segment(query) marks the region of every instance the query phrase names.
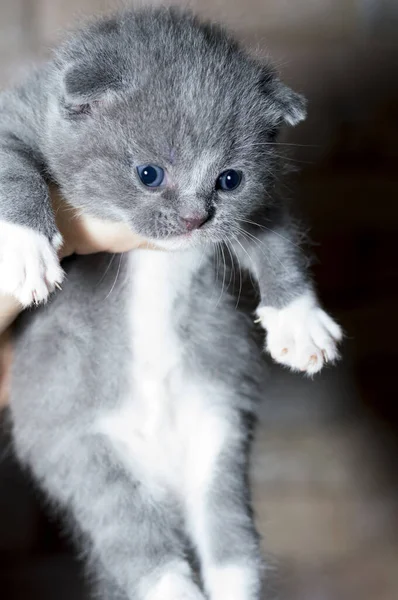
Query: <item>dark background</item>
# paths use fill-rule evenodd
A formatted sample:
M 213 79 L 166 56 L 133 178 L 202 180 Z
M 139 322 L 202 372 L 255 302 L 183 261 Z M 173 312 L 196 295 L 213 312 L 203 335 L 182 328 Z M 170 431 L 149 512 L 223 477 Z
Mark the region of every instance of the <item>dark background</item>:
M 397 195 L 398 189 L 398 54 L 397 50 L 398 0 L 198 0 L 190 5 L 209 16 L 216 16 L 231 25 L 246 42 L 261 54 L 270 53 L 286 81 L 309 98 L 309 119 L 297 129 L 287 132 L 284 141 L 291 144 L 291 157 L 301 170 L 293 187 L 300 207 L 310 225 L 318 261 L 315 268 L 321 299 L 346 330 L 342 364 L 310 382 L 274 366 L 274 376 L 264 401 L 253 467 L 256 509 L 267 550 L 277 559 L 282 600 L 392 600 L 398 598 L 398 500 L 397 463 L 398 417 L 396 382 L 398 363 L 398 322 L 396 315 L 398 292 L 397 245 L 398 221 Z M 38 493 L 5 452 L 0 468 L 0 596 L 6 600 L 37 598 L 45 599 L 80 598 L 82 587 L 68 546 L 56 523 L 50 523 Z M 97 13 L 113 3 L 93 0 L 0 0 L 0 86 L 19 79 L 29 64 L 45 56 L 48 48 L 59 37 L 59 29 L 79 19 L 80 13 Z M 4 435 L 2 445 L 6 452 L 7 441 Z

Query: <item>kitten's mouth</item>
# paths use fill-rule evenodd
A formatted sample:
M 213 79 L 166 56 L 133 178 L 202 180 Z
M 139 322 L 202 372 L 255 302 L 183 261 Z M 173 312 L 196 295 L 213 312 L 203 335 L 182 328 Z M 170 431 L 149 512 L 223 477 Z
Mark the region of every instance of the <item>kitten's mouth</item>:
M 156 244 L 160 248 L 167 250 L 178 250 L 191 248 L 195 246 L 195 242 L 193 244 L 194 232 L 189 232 L 181 234 L 172 236 L 165 238 L 158 238 L 155 240 L 151 240 L 151 243 Z
M 175 234 L 162 238 L 149 238 L 148 242 L 160 248 L 167 250 L 179 250 L 188 249 L 208 244 L 212 241 L 209 236 L 203 234 L 199 229 L 197 229 L 190 231 L 186 231 L 182 233 Z

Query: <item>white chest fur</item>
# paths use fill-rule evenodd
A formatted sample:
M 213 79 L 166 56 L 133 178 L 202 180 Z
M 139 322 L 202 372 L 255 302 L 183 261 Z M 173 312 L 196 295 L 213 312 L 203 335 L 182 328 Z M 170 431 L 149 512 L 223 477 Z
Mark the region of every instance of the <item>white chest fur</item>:
M 186 485 L 191 489 L 206 479 L 214 453 L 225 436 L 223 420 L 213 409 L 214 387 L 198 374 L 188 371 L 183 357 L 184 349 L 175 327 L 178 295 L 183 294 L 195 273 L 201 254 L 180 253 L 171 256 L 167 253 L 142 251 L 135 253 L 131 260 L 132 275 L 131 306 L 131 346 L 132 350 L 131 391 L 121 404 L 120 408 L 102 417 L 99 424 L 99 429 L 109 437 L 125 463 L 133 469 L 135 476 L 146 483 L 153 493 L 157 495 L 173 491 L 187 493 Z M 195 477 L 193 485 L 190 475 L 194 471 Z

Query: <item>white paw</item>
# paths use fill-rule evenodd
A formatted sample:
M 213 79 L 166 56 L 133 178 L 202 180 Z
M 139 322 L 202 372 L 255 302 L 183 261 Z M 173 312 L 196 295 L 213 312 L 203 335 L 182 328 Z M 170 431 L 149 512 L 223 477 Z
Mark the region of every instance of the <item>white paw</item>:
M 311 375 L 319 371 L 326 363 L 335 361 L 339 355 L 337 347 L 342 338 L 342 331 L 339 325 L 324 311 L 319 307 L 315 294 L 307 292 L 282 309 L 277 309 L 270 307 L 261 307 L 256 311 L 260 322 L 267 332 L 266 348 L 275 361 L 289 367 L 293 370 L 299 370 Z
M 147 588 L 144 593 L 138 594 L 146 600 L 205 600 L 204 596 L 197 585 L 192 581 L 189 570 L 184 564 L 182 569 L 178 568 L 162 573 L 155 583 Z M 147 581 L 145 587 L 149 586 Z
M 0 220 L 0 293 L 13 296 L 25 307 L 45 301 L 50 293 L 62 282 L 64 273 L 59 263 L 57 251 L 63 241 L 60 235 L 55 236 L 52 243 L 42 234 L 25 227 L 6 222 Z
M 212 567 L 205 572 L 205 583 L 208 594 L 210 600 L 259 600 L 261 596 L 261 574 L 260 569 L 242 565 L 228 565 L 221 567 Z

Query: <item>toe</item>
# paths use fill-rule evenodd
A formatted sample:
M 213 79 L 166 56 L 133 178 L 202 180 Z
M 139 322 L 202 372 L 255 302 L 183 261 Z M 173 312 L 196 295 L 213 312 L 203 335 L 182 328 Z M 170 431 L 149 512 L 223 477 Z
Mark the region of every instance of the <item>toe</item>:
M 267 350 L 274 360 L 279 363 L 291 367 L 294 360 L 294 343 L 293 338 L 282 338 L 278 336 L 273 337 L 273 336 L 268 335 L 267 340 Z
M 321 350 L 314 346 L 310 346 L 305 349 L 301 355 L 300 362 L 300 370 L 310 375 L 312 375 L 320 371 L 324 364 L 324 356 Z
M 339 355 L 335 338 L 333 337 L 320 321 L 318 321 L 311 324 L 310 331 L 310 335 L 313 342 L 316 346 L 322 353 L 324 362 L 326 363 L 333 362 L 337 359 Z
M 322 309 L 318 309 L 318 314 L 319 320 L 332 338 L 338 342 L 342 341 L 343 333 L 341 327 L 324 311 Z

